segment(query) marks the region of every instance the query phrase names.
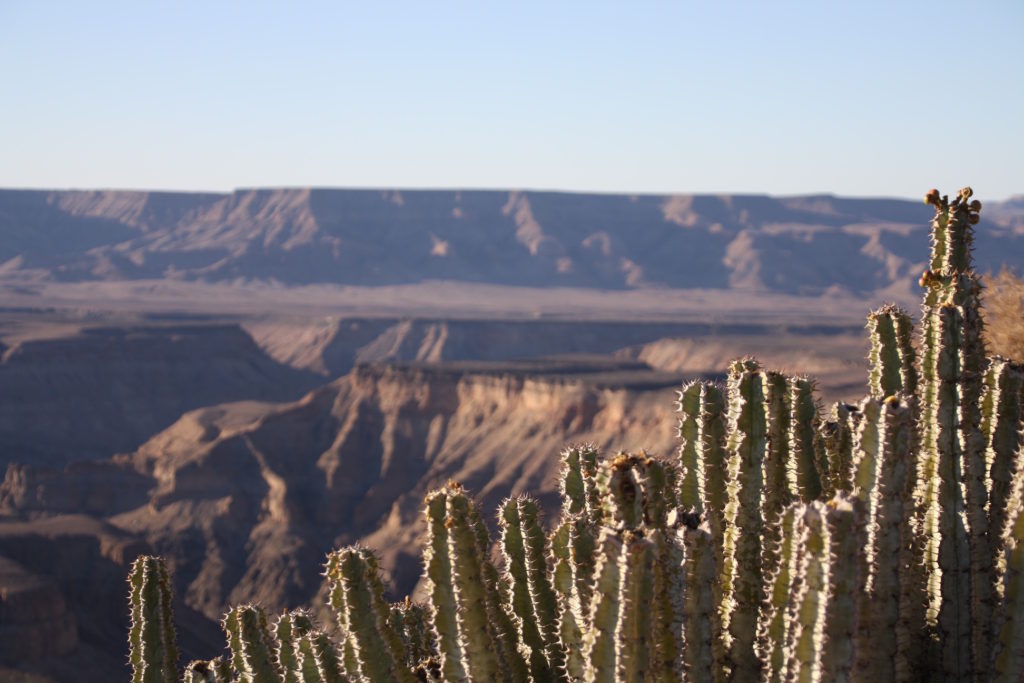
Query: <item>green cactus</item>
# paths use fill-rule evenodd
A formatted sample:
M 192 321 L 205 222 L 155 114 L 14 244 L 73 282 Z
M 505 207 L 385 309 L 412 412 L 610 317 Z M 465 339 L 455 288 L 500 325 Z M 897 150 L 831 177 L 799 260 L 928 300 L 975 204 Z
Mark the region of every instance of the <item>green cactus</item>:
M 869 388 L 872 397 L 879 399 L 898 394 L 913 396 L 917 389 L 916 354 L 912 345 L 913 325 L 908 314 L 896 306 L 889 304 L 871 313 L 868 318 L 868 328 L 870 335 L 870 348 L 869 361 L 870 365 Z
M 1000 531 L 1004 526 L 1011 490 L 1011 482 L 1015 473 L 1016 457 L 1021 445 L 1021 431 L 1024 426 L 1024 365 L 996 357 L 991 359 L 985 375 L 981 406 L 982 412 L 982 430 L 986 442 L 985 461 L 988 501 L 989 529 L 992 535 L 992 550 L 994 559 L 999 557 L 1002 551 Z
M 835 403 L 828 418 L 819 422 L 817 429 L 817 439 L 824 454 L 824 458 L 827 462 L 827 483 L 823 481 L 823 489 L 835 492 L 849 492 L 853 491 L 854 467 L 854 437 L 860 417 L 858 410 L 855 406 L 843 403 Z
M 424 677 L 437 666 L 436 655 L 430 627 L 429 609 L 422 605 L 413 603 L 407 596 L 404 602 L 393 604 L 390 611 L 390 625 L 401 640 L 406 653 L 406 665 L 419 677 Z
M 716 681 L 724 671 L 727 655 L 722 648 L 716 613 L 715 586 L 718 577 L 714 538 L 708 524 L 704 523 L 695 529 L 684 528 L 681 532 L 685 558 L 683 569 L 682 614 L 683 618 L 682 679 L 697 683 Z
M 766 497 L 782 495 L 778 492 L 765 492 L 765 461 L 767 456 L 768 418 L 766 407 L 766 377 L 755 360 L 748 358 L 734 362 L 731 367 L 728 382 L 728 426 L 726 477 L 726 498 L 721 543 L 720 594 L 718 606 L 721 635 L 729 660 L 727 667 L 736 680 L 753 680 L 760 676 L 762 664 L 754 653 L 760 609 L 765 596 L 764 579 L 762 569 L 762 539 L 764 532 L 766 509 L 770 504 Z
M 185 668 L 184 683 L 230 683 L 233 679 L 230 663 L 221 657 L 208 660 L 198 660 L 190 662 Z
M 282 677 L 277 665 L 274 640 L 271 634 L 265 612 L 258 606 L 250 604 L 236 607 L 229 611 L 222 622 L 228 637 L 228 644 L 232 654 L 231 663 L 233 669 L 243 683 L 281 683 Z
M 1024 468 L 1018 467 L 1014 472 L 1004 525 L 1000 530 L 1002 553 L 997 564 L 997 572 L 999 583 L 998 593 L 1001 599 L 996 614 L 994 634 L 993 680 L 1008 683 L 1024 680 Z
M 309 614 L 302 610 L 295 610 L 281 615 L 274 624 L 273 631 L 276 644 L 276 658 L 281 670 L 284 683 L 299 683 L 303 682 L 302 663 L 302 653 L 298 646 L 299 640 L 313 629 L 313 623 Z
M 407 656 L 402 640 L 392 627 L 390 620 L 391 612 L 390 606 L 385 600 L 376 557 L 367 548 L 349 547 L 330 554 L 326 566 L 326 573 L 330 586 L 332 606 L 344 605 L 345 614 L 339 618 L 347 632 L 356 666 L 355 670 L 349 670 L 350 662 L 346 662 L 345 668 L 352 677 L 361 677 L 373 680 L 387 680 L 412 683 L 415 678 L 406 666 Z
M 680 440 L 679 457 L 679 502 L 681 510 L 694 513 L 708 520 L 713 533 L 720 534 L 725 500 L 725 398 L 719 386 L 707 382 L 697 381 L 686 384 L 678 394 L 677 409 L 681 415 L 678 428 Z
M 563 515 L 586 514 L 596 523 L 600 521 L 601 513 L 600 495 L 596 488 L 595 476 L 598 468 L 598 451 L 592 445 L 584 444 L 567 448 L 562 454 L 562 475 L 560 479 L 560 485 L 563 498 Z
M 178 654 L 172 607 L 172 592 L 169 575 L 162 559 L 150 556 L 140 556 L 133 563 L 129 577 L 131 622 L 129 636 L 130 660 L 133 670 L 132 683 L 173 683 L 177 681 Z
M 511 608 L 518 621 L 524 644 L 531 653 L 529 661 L 531 677 L 539 682 L 561 679 L 558 673 L 564 666 L 564 656 L 558 638 L 558 607 L 554 589 L 551 585 L 547 567 L 547 543 L 540 521 L 540 506 L 535 500 L 521 497 L 505 501 L 499 511 L 499 522 L 502 532 L 502 547 L 505 558 L 506 577 L 511 585 Z

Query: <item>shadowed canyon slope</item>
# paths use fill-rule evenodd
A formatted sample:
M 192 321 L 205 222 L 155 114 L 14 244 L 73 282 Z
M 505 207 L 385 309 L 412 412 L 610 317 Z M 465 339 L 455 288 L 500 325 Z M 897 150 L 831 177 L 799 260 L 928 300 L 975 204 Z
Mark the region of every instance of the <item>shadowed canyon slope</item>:
M 831 291 L 870 292 L 898 285 L 920 271 L 929 208 L 916 202 L 882 199 L 846 199 L 827 195 L 783 198 L 753 195 L 588 195 L 544 192 L 269 189 L 217 194 L 99 191 L 0 191 L 0 279 L 19 281 L 161 280 L 222 282 L 271 281 L 287 285 L 332 284 L 368 286 L 400 285 L 445 280 L 508 286 L 591 288 L 610 290 L 648 287 L 730 289 L 814 295 Z M 1024 213 L 1011 201 L 983 213 L 977 257 L 982 270 L 1024 258 Z
M 475 363 L 358 366 L 349 374 L 292 403 L 235 402 L 190 412 L 135 451 L 106 461 L 73 464 L 62 471 L 12 464 L 0 489 L 0 554 L 34 573 L 57 577 L 58 586 L 33 588 L 54 616 L 25 626 L 41 633 L 60 632 L 69 611 L 80 621 L 102 601 L 109 605 L 78 637 L 105 644 L 104 651 L 74 655 L 94 659 L 105 673 L 123 656 L 124 638 L 109 638 L 123 626 L 123 573 L 135 553 L 155 551 L 169 558 L 186 619 L 194 610 L 212 620 L 219 618 L 228 604 L 254 599 L 274 609 L 313 601 L 321 584 L 320 567 L 328 549 L 360 540 L 380 551 L 385 570 L 399 594 L 413 589 L 420 576 L 421 503 L 425 492 L 455 478 L 473 489 L 489 511 L 508 494 L 530 491 L 550 505 L 555 496 L 558 453 L 568 441 L 592 441 L 607 450 L 647 448 L 663 455 L 675 449 L 674 390 L 681 376 L 652 370 L 642 363 L 595 358 L 493 364 Z M 105 571 L 84 594 L 82 581 L 61 567 L 77 561 Z M 187 624 L 187 634 L 202 633 L 210 625 L 201 619 Z M 35 663 L 34 669 L 55 673 L 46 663 Z

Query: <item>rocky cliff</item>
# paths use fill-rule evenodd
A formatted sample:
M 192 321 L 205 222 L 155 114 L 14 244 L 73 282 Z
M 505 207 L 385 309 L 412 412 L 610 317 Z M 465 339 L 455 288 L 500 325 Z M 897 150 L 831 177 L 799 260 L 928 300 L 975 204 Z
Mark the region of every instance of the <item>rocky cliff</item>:
M 273 608 L 310 602 L 320 586 L 322 557 L 333 547 L 359 541 L 378 549 L 397 595 L 413 590 L 419 578 L 420 506 L 424 493 L 450 479 L 459 480 L 479 495 L 486 509 L 494 509 L 504 496 L 530 490 L 547 503 L 554 501 L 559 451 L 571 441 L 590 441 L 611 452 L 624 447 L 666 454 L 675 447 L 674 388 L 681 378 L 634 362 L 581 358 L 500 364 L 474 363 L 439 365 L 365 366 L 293 403 L 233 403 L 192 411 L 134 451 L 106 462 L 71 466 L 60 472 L 13 466 L 0 488 L 0 508 L 14 518 L 57 524 L 51 512 L 84 505 L 113 529 L 170 558 L 179 594 L 188 606 L 215 620 L 228 604 L 255 599 Z M 0 537 L 0 555 L 22 558 Z
M 850 199 L 831 196 L 775 197 L 752 195 L 602 195 L 543 192 L 269 189 L 217 194 L 99 191 L 0 191 L 0 273 L 4 278 L 66 281 L 137 280 L 271 281 L 288 285 L 326 283 L 378 286 L 446 280 L 516 286 L 621 289 L 648 287 L 760 290 L 796 294 L 818 294 L 836 289 L 860 293 L 885 289 L 918 273 L 929 210 L 918 202 L 884 199 Z M 977 257 L 982 270 L 1024 257 L 1023 213 L 1013 201 L 984 212 Z
M 9 340 L 0 357 L 0 466 L 13 462 L 60 466 L 75 460 L 108 457 L 115 452 L 133 450 L 152 435 L 170 425 L 186 410 L 241 399 L 281 401 L 296 398 L 315 386 L 321 378 L 271 360 L 238 325 L 204 324 L 149 325 L 128 327 L 87 327 L 53 336 Z

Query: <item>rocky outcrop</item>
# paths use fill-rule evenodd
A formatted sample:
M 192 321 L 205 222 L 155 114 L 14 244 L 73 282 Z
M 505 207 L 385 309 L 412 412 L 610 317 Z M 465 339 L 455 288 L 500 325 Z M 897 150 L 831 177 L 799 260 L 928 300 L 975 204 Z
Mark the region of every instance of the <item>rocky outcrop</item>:
M 146 326 L 85 328 L 67 335 L 13 341 L 0 358 L 0 466 L 12 462 L 59 466 L 76 460 L 107 457 L 117 452 L 130 451 L 175 420 L 186 410 L 240 399 L 287 400 L 297 398 L 320 382 L 315 375 L 289 367 L 270 359 L 239 326 L 203 324 L 182 325 L 152 324 Z
M 56 515 L 32 519 L 0 518 L 0 653 L 0 662 L 15 668 L 29 680 L 81 681 L 126 679 L 128 611 L 126 578 L 130 564 L 139 554 L 152 551 L 145 540 L 98 519 L 82 515 Z M 209 657 L 217 653 L 221 636 L 218 625 L 177 600 L 174 609 L 183 657 Z M 30 673 L 45 675 L 47 679 L 31 678 Z M 5 680 L 6 671 L 0 670 L 0 680 Z
M 13 664 L 38 661 L 43 659 L 64 656 L 74 651 L 78 644 L 77 626 L 74 617 L 69 612 L 59 588 L 53 579 L 31 573 L 17 563 L 4 557 L 0 557 L 0 663 Z
M 397 595 L 413 590 L 419 578 L 420 506 L 424 493 L 454 478 L 479 494 L 485 509 L 494 509 L 504 496 L 529 490 L 550 505 L 555 499 L 559 451 L 570 441 L 590 441 L 611 452 L 624 447 L 667 454 L 676 445 L 672 397 L 681 376 L 653 371 L 642 363 L 592 358 L 560 359 L 505 363 L 367 365 L 291 404 L 247 402 L 221 405 L 190 412 L 132 453 L 98 464 L 72 466 L 58 472 L 12 467 L 0 489 L 0 509 L 20 518 L 44 515 L 45 505 L 68 508 L 86 501 L 94 515 L 107 517 L 103 527 L 170 558 L 178 593 L 188 606 L 215 620 L 227 605 L 253 599 L 275 608 L 309 602 L 320 587 L 322 559 L 329 549 L 360 540 L 377 549 Z M 0 552 L 22 562 L 28 546 L 0 538 Z M 41 549 L 33 552 L 41 567 L 60 560 Z M 93 490 L 100 478 L 115 482 L 111 489 Z M 111 494 L 105 514 L 98 508 L 106 490 Z
M 834 356 L 840 363 L 848 360 L 850 341 L 863 346 L 864 338 L 862 324 L 785 324 L 780 321 L 726 322 L 644 322 L 569 320 L 510 320 L 332 317 L 325 318 L 260 320 L 244 325 L 260 347 L 279 362 L 334 378 L 348 372 L 356 364 L 402 361 L 436 362 L 449 361 L 504 361 L 579 354 L 606 354 L 657 343 L 675 344 L 682 339 L 703 350 L 707 361 L 665 368 L 672 372 L 718 372 L 728 361 L 769 343 L 781 351 L 787 342 L 795 342 L 795 349 L 813 349 L 818 356 Z M 856 354 L 860 361 L 866 352 L 858 346 Z M 795 354 L 791 352 L 784 362 L 791 362 Z

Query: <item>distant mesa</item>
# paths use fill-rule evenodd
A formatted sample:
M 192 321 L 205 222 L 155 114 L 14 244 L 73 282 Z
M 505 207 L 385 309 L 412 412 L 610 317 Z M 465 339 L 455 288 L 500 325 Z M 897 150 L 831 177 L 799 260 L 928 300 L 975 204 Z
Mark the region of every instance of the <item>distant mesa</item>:
M 920 246 L 931 214 L 920 202 L 886 199 L 850 199 L 831 196 L 773 197 L 758 195 L 612 195 L 539 192 L 308 189 L 239 190 L 229 194 L 156 192 L 0 190 L 0 281 L 102 282 L 163 279 L 210 282 L 276 282 L 286 286 L 316 284 L 383 286 L 442 280 L 524 287 L 573 287 L 615 291 L 649 287 L 721 289 L 736 287 L 799 295 L 818 295 L 836 286 L 856 294 L 886 289 L 920 271 Z M 1024 258 L 1024 199 L 986 204 L 977 257 L 983 271 Z

